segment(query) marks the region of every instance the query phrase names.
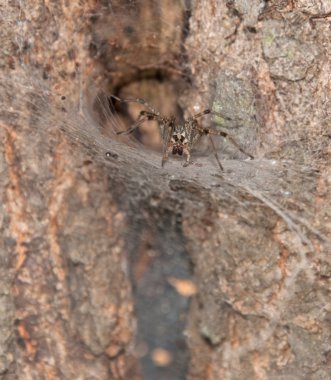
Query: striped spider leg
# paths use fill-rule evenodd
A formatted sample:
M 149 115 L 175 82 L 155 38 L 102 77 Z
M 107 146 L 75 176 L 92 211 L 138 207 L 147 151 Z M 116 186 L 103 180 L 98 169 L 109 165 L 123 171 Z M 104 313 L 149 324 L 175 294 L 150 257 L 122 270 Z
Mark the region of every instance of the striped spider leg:
M 140 111 L 139 115 L 136 121 L 131 128 L 125 131 L 121 131 L 117 132 L 117 135 L 125 134 L 125 135 L 133 133 L 137 129 L 141 126 L 144 122 L 153 120 L 157 121 L 160 130 L 163 143 L 163 152 L 161 165 L 163 166 L 168 157 L 168 147 L 172 138 L 173 133 L 175 126 L 176 121 L 175 117 L 165 117 L 161 115 L 158 111 L 154 110 L 145 100 L 140 98 L 126 99 L 121 99 L 113 95 L 110 96 L 121 102 L 133 102 L 141 104 L 146 107 L 148 111 L 144 110 Z
M 185 155 L 186 159 L 183 166 L 185 167 L 189 165 L 190 161 L 190 151 L 202 135 L 208 135 L 218 164 L 222 171 L 223 167 L 219 159 L 214 142 L 213 141 L 211 135 L 218 135 L 226 138 L 243 153 L 252 158 L 254 157 L 243 150 L 233 138 L 224 131 L 217 131 L 210 128 L 206 128 L 199 126 L 197 119 L 208 114 L 219 116 L 229 121 L 230 119 L 221 114 L 208 109 L 205 110 L 185 120 L 183 124 L 178 124 L 175 117 L 164 117 L 159 112 L 154 110 L 147 102 L 140 98 L 134 99 L 122 99 L 112 96 L 112 97 L 121 102 L 134 102 L 142 104 L 147 110 L 142 110 L 132 127 L 125 131 L 116 132 L 118 135 L 123 134 L 129 134 L 133 132 L 142 125 L 145 121 L 155 120 L 157 121 L 161 132 L 163 143 L 162 168 L 163 167 L 168 158 L 170 152 L 174 155 Z
M 232 120 L 225 116 L 220 113 L 214 111 L 207 109 L 187 119 L 185 123 L 185 127 L 188 131 L 192 130 L 191 143 L 192 147 L 200 137 L 204 135 L 208 135 L 210 142 L 214 152 L 215 157 L 222 172 L 224 169 L 222 165 L 218 156 L 214 142 L 211 135 L 221 136 L 228 139 L 237 149 L 252 159 L 255 157 L 243 150 L 239 144 L 235 140 L 232 136 L 225 132 L 199 126 L 197 119 L 204 116 L 208 114 L 218 116 L 226 120 Z M 189 163 L 188 161 L 185 164 L 186 167 Z

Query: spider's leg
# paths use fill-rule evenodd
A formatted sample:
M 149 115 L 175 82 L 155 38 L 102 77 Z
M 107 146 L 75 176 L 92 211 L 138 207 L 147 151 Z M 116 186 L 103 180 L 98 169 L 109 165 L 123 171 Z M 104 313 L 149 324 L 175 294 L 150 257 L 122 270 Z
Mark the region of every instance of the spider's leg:
M 117 135 L 126 134 L 131 134 L 131 133 L 142 125 L 142 123 L 148 120 L 148 118 L 141 115 L 140 115 L 138 119 L 132 127 L 127 130 L 123 131 L 116 132 Z
M 168 160 L 169 154 L 172 150 L 172 147 L 170 146 L 168 146 L 164 151 L 162 158 L 161 166 L 164 167 L 165 162 Z
M 223 167 L 218 156 L 214 142 L 212 139 L 212 138 L 209 134 L 209 137 L 211 144 L 213 148 L 214 154 L 217 161 L 222 172 L 224 169 Z
M 160 113 L 155 110 L 154 109 L 150 104 L 143 99 L 141 98 L 135 98 L 121 99 L 114 95 L 110 95 L 110 97 L 120 102 L 124 102 L 128 103 L 129 102 L 133 102 L 138 103 L 144 106 L 152 112 L 150 113 L 156 114 L 154 115 L 160 116 Z
M 217 131 L 209 129 L 203 129 L 203 130 L 205 134 L 214 135 L 218 135 L 228 139 L 233 145 L 237 147 L 239 151 L 240 151 L 252 159 L 254 159 L 254 157 L 249 153 L 242 149 L 240 145 L 236 142 L 234 138 L 225 132 L 221 131 Z
M 186 156 L 186 160 L 184 164 L 183 163 L 183 167 L 187 167 L 189 165 L 190 161 L 190 156 L 191 158 L 190 154 L 189 147 L 187 147 L 183 149 L 183 152 Z
M 203 116 L 211 113 L 212 111 L 209 109 L 207 109 L 199 113 L 192 116 L 192 117 L 190 118 L 195 120 Z
M 171 138 L 173 133 L 174 127 L 173 125 L 165 124 L 163 128 L 164 128 L 164 132 L 163 139 L 164 139 L 163 152 L 161 164 L 162 168 L 163 167 L 168 158 L 169 154 L 172 150 L 172 146 L 170 144 Z
M 211 109 L 207 109 L 191 117 L 195 120 L 205 115 L 209 114 L 220 117 L 223 119 L 227 120 L 231 120 L 232 119 L 218 112 L 214 111 L 212 111 Z

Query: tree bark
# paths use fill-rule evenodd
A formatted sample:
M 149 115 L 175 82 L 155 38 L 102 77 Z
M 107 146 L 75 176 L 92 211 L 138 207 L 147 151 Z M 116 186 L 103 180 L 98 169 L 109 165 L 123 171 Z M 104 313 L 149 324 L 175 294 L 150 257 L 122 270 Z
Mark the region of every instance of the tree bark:
M 0 379 L 190 379 L 329 379 L 331 371 L 330 320 L 330 138 L 329 18 L 331 9 L 328 1 L 248 2 L 244 1 L 164 2 L 138 2 L 34 2 L 9 2 L 1 6 L 1 38 L 4 47 L 0 56 L 1 76 L 1 214 Z M 187 117 L 209 107 L 233 119 L 231 134 L 256 159 L 248 161 L 226 142 L 217 142 L 225 171 L 221 172 L 213 155 L 196 153 L 190 166 L 184 168 L 181 161 L 170 159 L 162 169 L 160 154 L 130 138 L 121 138 L 114 133 L 134 119 L 135 107 L 112 112 L 106 94 L 144 97 L 161 111 Z

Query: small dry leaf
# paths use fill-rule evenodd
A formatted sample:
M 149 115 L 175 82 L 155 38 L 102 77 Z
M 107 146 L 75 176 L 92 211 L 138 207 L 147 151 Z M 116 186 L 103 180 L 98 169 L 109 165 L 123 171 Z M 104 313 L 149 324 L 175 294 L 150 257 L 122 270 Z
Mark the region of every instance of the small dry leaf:
M 162 348 L 157 348 L 152 351 L 151 356 L 153 361 L 156 366 L 163 367 L 167 366 L 171 363 L 173 359 L 172 354 L 171 352 Z
M 168 277 L 168 282 L 174 287 L 179 294 L 185 297 L 190 297 L 196 294 L 197 292 L 197 288 L 195 284 L 191 280 L 187 279 L 180 279 L 172 277 L 170 277 L 169 279 Z

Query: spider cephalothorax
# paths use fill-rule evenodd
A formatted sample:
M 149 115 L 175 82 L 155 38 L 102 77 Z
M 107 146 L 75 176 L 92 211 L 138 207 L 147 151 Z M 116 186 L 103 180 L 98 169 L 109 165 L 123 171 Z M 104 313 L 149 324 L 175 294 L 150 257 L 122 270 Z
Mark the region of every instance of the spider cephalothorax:
M 176 132 L 175 130 L 175 132 L 172 136 L 170 141 L 169 148 L 173 152 L 171 153 L 175 155 L 177 154 L 181 156 L 188 146 L 188 141 L 186 137 L 185 132 Z
M 139 103 L 146 107 L 149 110 L 142 110 L 139 115 L 138 119 L 132 127 L 126 131 L 117 132 L 117 134 L 129 134 L 141 126 L 145 122 L 151 120 L 157 120 L 163 141 L 163 146 L 162 167 L 167 160 L 170 153 L 182 156 L 183 154 L 187 157 L 183 166 L 188 166 L 190 162 L 190 150 L 201 136 L 208 135 L 214 151 L 214 154 L 222 171 L 223 168 L 217 154 L 211 135 L 217 135 L 228 138 L 241 152 L 253 159 L 253 156 L 245 152 L 227 132 L 202 127 L 198 124 L 197 119 L 205 115 L 210 114 L 216 115 L 226 120 L 230 119 L 221 114 L 208 109 L 185 120 L 183 125 L 179 125 L 175 117 L 165 117 L 155 110 L 144 100 L 139 98 L 135 99 L 122 99 L 112 96 L 112 97 L 121 102 L 134 102 Z

